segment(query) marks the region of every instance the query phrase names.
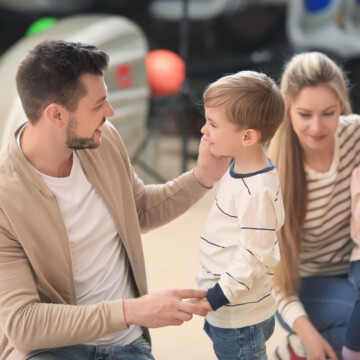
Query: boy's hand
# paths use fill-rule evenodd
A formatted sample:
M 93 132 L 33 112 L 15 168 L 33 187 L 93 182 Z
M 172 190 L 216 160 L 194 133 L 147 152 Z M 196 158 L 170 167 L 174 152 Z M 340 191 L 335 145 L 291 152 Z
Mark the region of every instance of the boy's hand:
M 207 309 L 208 312 L 213 311 L 213 310 L 210 304 L 206 298 L 204 297 L 205 298 L 197 299 L 189 299 L 188 302 L 190 302 L 194 304 L 196 304 Z

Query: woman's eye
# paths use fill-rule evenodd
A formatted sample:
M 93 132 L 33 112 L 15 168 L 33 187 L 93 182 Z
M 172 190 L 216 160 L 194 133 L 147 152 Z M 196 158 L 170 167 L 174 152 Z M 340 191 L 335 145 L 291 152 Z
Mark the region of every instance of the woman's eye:
M 334 114 L 334 112 L 328 112 L 324 113 L 324 116 L 333 116 Z
M 297 113 L 302 117 L 310 117 L 311 115 L 307 113 Z

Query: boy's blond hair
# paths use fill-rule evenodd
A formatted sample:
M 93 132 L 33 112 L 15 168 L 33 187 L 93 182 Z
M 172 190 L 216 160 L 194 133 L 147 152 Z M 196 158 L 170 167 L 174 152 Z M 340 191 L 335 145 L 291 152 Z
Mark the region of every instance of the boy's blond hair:
M 270 140 L 275 133 L 282 121 L 284 116 L 285 107 L 282 95 L 277 85 L 271 78 L 264 74 L 253 71 L 241 71 L 237 73 L 225 76 L 216 81 L 208 86 L 203 95 L 204 106 L 208 108 L 222 106 L 226 107 L 227 116 L 229 121 L 239 126 L 240 129 L 257 129 L 261 134 L 260 143 L 264 143 Z

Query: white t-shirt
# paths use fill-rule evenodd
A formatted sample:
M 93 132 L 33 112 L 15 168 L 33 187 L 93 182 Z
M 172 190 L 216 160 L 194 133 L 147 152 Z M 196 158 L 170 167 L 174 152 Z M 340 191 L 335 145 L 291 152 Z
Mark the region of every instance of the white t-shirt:
M 57 200 L 68 236 L 71 254 L 77 305 L 93 304 L 101 302 L 135 297 L 135 291 L 132 284 L 128 260 L 115 222 L 105 203 L 88 180 L 85 175 L 75 152 L 73 152 L 73 165 L 69 176 L 61 178 L 48 176 L 37 171 L 54 194 Z M 141 327 L 132 325 L 129 329 L 111 334 L 91 342 L 91 344 L 102 345 L 126 345 L 136 340 L 142 333 Z M 18 145 L 20 146 L 21 131 L 18 137 Z

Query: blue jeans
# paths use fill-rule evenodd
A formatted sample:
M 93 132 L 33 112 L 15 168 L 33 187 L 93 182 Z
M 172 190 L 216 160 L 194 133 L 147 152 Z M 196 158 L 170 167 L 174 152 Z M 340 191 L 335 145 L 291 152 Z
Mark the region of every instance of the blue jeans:
M 353 308 L 357 294 L 346 275 L 338 275 L 336 276 L 317 276 L 305 277 L 301 279 L 300 290 L 298 295 L 308 315 L 310 320 L 315 327 L 330 344 L 339 357 L 340 356 L 344 338 L 350 314 Z M 277 312 L 277 317 L 280 324 L 289 332 L 294 332 L 283 320 Z
M 349 279 L 350 283 L 352 284 L 357 293 L 357 296 L 350 316 L 347 328 L 344 339 L 344 344 L 350 349 L 356 351 L 360 351 L 360 260 L 350 262 Z
M 267 359 L 265 342 L 268 340 L 274 331 L 275 321 L 274 317 L 271 318 L 261 323 L 242 328 L 234 329 L 224 328 L 220 328 L 210 325 L 205 319 L 204 330 L 213 342 L 213 347 L 216 355 L 219 360 L 254 360 L 256 359 L 263 360 Z
M 142 335 L 141 337 L 129 345 L 121 346 L 104 346 L 88 345 L 82 344 L 59 348 L 53 350 L 40 353 L 28 358 L 28 360 L 62 360 L 66 359 L 77 360 L 148 360 L 155 360 L 151 352 L 151 348 L 149 344 Z

